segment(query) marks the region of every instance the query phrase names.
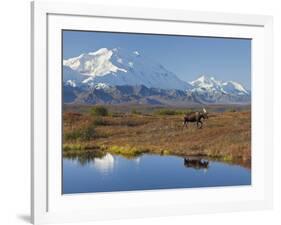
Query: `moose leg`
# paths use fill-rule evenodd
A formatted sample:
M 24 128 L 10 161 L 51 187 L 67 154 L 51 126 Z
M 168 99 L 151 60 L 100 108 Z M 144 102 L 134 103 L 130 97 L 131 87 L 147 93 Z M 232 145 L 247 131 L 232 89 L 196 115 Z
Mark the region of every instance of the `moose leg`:
M 197 128 L 201 129 L 203 126 L 203 124 L 201 120 L 200 120 L 198 121 L 197 122 Z M 200 126 L 199 128 L 199 124 L 200 122 Z
M 188 127 L 188 118 L 184 118 L 184 127 Z

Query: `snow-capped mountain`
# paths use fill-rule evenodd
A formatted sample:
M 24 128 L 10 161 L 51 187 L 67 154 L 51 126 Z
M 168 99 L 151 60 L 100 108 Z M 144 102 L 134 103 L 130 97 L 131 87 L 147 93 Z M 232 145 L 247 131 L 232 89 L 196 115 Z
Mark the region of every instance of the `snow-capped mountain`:
M 97 51 L 81 54 L 80 56 L 68 59 L 63 61 L 65 81 L 70 80 L 78 86 L 84 85 L 93 86 L 99 83 L 103 83 L 109 85 L 133 85 L 131 86 L 142 85 L 151 88 L 175 89 L 184 90 L 191 88 L 191 87 L 188 83 L 181 80 L 173 73 L 160 64 L 142 55 L 137 51 L 129 52 L 123 49 L 117 48 L 112 49 L 102 48 Z
M 237 82 L 231 81 L 223 81 L 217 80 L 213 77 L 201 76 L 199 78 L 189 83 L 194 87 L 190 90 L 191 93 L 202 101 L 208 103 L 217 103 L 224 102 L 228 103 L 235 102 L 249 102 L 250 100 L 250 91 L 246 90 L 243 86 Z
M 82 103 L 93 104 L 100 103 L 104 104 L 135 103 L 160 104 L 190 104 L 197 103 L 203 104 L 250 103 L 251 97 L 251 93 L 239 83 L 234 81 L 218 81 L 214 77 L 202 76 L 195 80 L 190 82 L 186 82 L 181 80 L 173 73 L 160 64 L 146 57 L 137 51 L 128 51 L 118 48 L 110 49 L 102 48 L 94 52 L 85 53 L 73 58 L 67 59 L 63 61 L 64 102 L 71 103 Z
M 249 91 L 248 91 L 240 84 L 236 82 L 232 81 L 222 82 L 224 81 L 217 80 L 213 77 L 209 77 L 202 75 L 204 76 L 201 76 L 197 79 L 189 83 L 193 86 L 193 90 L 200 92 L 219 92 L 227 94 L 247 95 L 249 94 Z

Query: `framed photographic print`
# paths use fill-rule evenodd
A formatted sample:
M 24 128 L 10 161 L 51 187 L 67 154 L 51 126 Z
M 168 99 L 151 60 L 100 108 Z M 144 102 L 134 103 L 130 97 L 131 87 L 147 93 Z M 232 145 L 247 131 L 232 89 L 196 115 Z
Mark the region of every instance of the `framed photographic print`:
M 272 208 L 273 101 L 272 46 L 272 18 L 268 16 L 245 15 L 134 8 L 123 8 L 71 3 L 49 3 L 41 2 L 32 2 L 32 119 L 32 219 L 34 224 L 57 222 L 157 216 Z

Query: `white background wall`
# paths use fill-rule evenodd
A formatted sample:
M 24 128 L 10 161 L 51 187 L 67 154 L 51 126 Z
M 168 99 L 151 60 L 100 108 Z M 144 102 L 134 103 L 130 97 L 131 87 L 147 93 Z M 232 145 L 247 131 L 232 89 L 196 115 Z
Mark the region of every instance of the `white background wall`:
M 1 26 L 0 40 L 0 160 L 0 224 L 25 224 L 29 222 L 30 194 L 30 109 L 30 62 L 29 58 L 30 54 L 30 7 L 29 0 L 8 0 L 1 1 L 0 10 L 0 28 Z M 281 135 L 280 129 L 281 125 L 280 95 L 281 89 L 280 69 L 281 57 L 280 53 L 281 27 L 281 8 L 278 0 L 191 0 L 119 0 L 88 0 L 87 2 L 107 4 L 113 5 L 142 6 L 146 7 L 182 9 L 206 11 L 274 15 L 274 35 L 275 43 L 274 47 L 275 63 L 275 124 L 276 122 L 275 133 L 275 209 L 272 211 L 263 211 L 201 215 L 195 215 L 180 217 L 129 220 L 100 222 L 95 224 L 113 225 L 150 224 L 159 224 L 163 225 L 174 224 L 225 224 L 231 225 L 234 224 L 280 224 L 281 211 L 280 200 L 280 155 L 281 147 L 280 143 Z

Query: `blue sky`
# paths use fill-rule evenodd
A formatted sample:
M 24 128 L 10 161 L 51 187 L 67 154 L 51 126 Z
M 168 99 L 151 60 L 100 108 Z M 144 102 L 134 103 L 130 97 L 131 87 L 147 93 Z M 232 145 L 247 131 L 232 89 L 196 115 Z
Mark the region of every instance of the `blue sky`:
M 110 48 L 114 48 L 118 47 L 133 51 L 137 50 L 143 55 L 153 59 L 158 62 L 177 75 L 181 79 L 187 81 L 191 81 L 202 75 L 213 76 L 220 80 L 230 80 L 237 81 L 243 84 L 246 88 L 251 89 L 251 40 L 244 39 L 222 38 L 197 37 L 187 36 L 159 35 L 150 35 L 122 33 L 98 32 L 70 31 L 63 31 L 63 59 L 77 56 L 83 53 L 95 51 L 102 47 Z

